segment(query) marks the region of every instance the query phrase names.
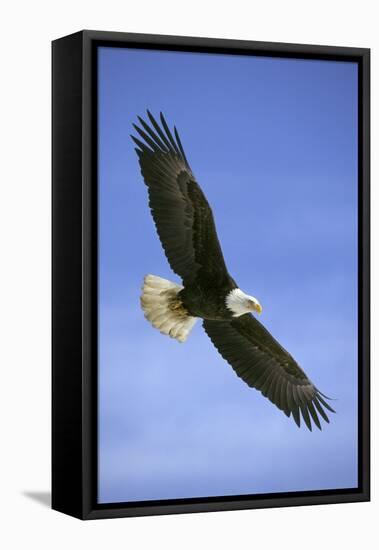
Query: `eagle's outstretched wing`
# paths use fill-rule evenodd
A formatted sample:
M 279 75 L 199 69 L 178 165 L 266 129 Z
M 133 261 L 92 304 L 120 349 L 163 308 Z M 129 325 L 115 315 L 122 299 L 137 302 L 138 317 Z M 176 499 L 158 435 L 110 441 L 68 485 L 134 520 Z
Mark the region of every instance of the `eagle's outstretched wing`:
M 138 116 L 141 127 L 133 125 L 143 141 L 131 135 L 137 146 L 136 151 L 138 155 L 143 178 L 148 188 L 149 203 L 159 238 L 171 267 L 187 284 L 202 275 L 216 283 L 227 277 L 227 270 L 219 242 L 211 209 L 205 196 L 197 183 L 186 158 L 177 130 L 174 127 L 174 138 L 162 114 L 160 115 L 161 127 L 157 122 L 147 110 L 150 125 Z
M 206 332 L 221 355 L 232 367 L 238 376 L 250 386 L 258 390 L 288 416 L 292 415 L 296 423 L 300 426 L 300 412 L 308 429 L 312 430 L 311 418 L 316 426 L 321 429 L 319 414 L 326 422 L 330 422 L 323 408 L 335 412 L 325 400 L 326 396 L 317 389 L 292 357 L 271 335 L 259 321 L 248 313 L 230 321 L 214 321 L 204 320 L 203 325 Z

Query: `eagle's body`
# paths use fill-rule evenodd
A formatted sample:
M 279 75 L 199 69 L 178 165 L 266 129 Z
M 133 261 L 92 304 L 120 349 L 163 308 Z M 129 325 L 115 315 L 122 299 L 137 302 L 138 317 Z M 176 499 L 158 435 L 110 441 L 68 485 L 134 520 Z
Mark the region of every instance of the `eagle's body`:
M 150 125 L 139 117 L 142 128 L 134 127 L 144 141 L 132 136 L 136 144 L 142 175 L 149 191 L 149 204 L 159 237 L 168 260 L 172 268 L 182 279 L 182 286 L 150 274 L 145 277 L 141 302 L 142 307 L 148 320 L 163 333 L 182 342 L 186 340 L 198 318 L 203 319 L 203 327 L 220 354 L 228 361 L 238 375 L 250 386 L 259 390 L 288 416 L 292 415 L 299 426 L 301 414 L 308 428 L 312 429 L 311 419 L 321 429 L 319 415 L 329 422 L 324 408 L 334 412 L 325 400 L 325 396 L 316 388 L 293 358 L 250 313 L 263 311 L 258 300 L 242 291 L 228 272 L 218 238 L 211 208 L 193 174 L 186 157 L 176 129 L 173 137 L 161 113 L 161 127 L 148 111 Z
M 237 287 L 232 278 L 227 277 L 225 280 L 212 282 L 212 280 L 204 284 L 200 281 L 195 281 L 179 292 L 178 297 L 182 302 L 184 308 L 188 311 L 189 315 L 200 318 L 210 320 L 225 320 L 232 319 L 233 315 L 233 311 L 227 307 L 227 298 L 230 294 Z

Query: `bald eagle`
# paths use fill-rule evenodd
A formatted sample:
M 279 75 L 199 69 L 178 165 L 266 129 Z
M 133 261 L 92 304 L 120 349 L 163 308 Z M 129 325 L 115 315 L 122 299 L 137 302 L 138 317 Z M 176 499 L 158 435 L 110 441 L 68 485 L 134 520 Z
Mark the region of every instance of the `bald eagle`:
M 148 122 L 138 117 L 140 125 L 132 124 L 140 137 L 131 136 L 135 143 L 142 176 L 148 189 L 149 205 L 159 238 L 171 268 L 182 280 L 182 286 L 154 275 L 147 275 L 144 280 L 141 299 L 141 305 L 147 319 L 162 333 L 182 342 L 186 340 L 197 319 L 202 319 L 204 329 L 217 350 L 245 383 L 258 390 L 289 417 L 291 414 L 299 428 L 302 417 L 307 427 L 312 431 L 312 421 L 321 430 L 320 417 L 329 422 L 325 409 L 335 412 L 327 402 L 328 397 L 319 391 L 293 358 L 251 313 L 261 313 L 262 308 L 257 298 L 242 291 L 228 272 L 218 238 L 211 208 L 192 171 L 186 157 L 177 129 L 172 134 L 161 112 L 160 123 L 147 111 Z

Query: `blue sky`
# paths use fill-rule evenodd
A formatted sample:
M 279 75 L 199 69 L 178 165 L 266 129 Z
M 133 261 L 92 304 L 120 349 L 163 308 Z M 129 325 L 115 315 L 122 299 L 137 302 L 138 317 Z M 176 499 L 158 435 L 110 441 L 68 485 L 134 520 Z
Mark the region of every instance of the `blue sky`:
M 347 62 L 340 62 L 99 48 L 99 503 L 355 487 L 357 483 L 357 65 Z M 162 335 L 146 321 L 138 303 L 143 276 L 149 272 L 179 282 L 165 259 L 148 209 L 146 188 L 142 181 L 130 134 L 137 115 L 143 115 L 148 107 L 156 116 L 162 109 L 170 125 L 176 125 L 193 171 L 212 206 L 218 233 L 230 273 L 244 291 L 257 297 L 264 307 L 260 320 L 293 355 L 320 390 L 336 399 L 330 425 L 324 425 L 324 431 L 301 429 L 259 393 L 245 385 L 216 351 L 198 322 L 184 345 Z

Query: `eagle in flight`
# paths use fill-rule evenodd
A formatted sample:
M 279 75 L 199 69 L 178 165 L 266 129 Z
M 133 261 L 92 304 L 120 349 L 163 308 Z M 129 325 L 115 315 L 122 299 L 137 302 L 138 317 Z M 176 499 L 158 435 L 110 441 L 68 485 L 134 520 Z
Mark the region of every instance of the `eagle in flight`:
M 312 421 L 321 430 L 320 417 L 329 422 L 325 409 L 335 412 L 327 402 L 328 397 L 320 392 L 293 358 L 251 313 L 261 313 L 262 307 L 257 299 L 243 292 L 228 272 L 218 238 L 211 208 L 192 171 L 188 162 L 176 128 L 172 134 L 161 112 L 159 124 L 147 110 L 148 123 L 138 116 L 140 126 L 133 125 L 139 137 L 131 136 L 137 146 L 136 150 L 143 178 L 148 190 L 149 204 L 159 238 L 171 268 L 182 280 L 182 286 L 153 275 L 147 275 L 144 280 L 141 304 L 147 319 L 162 333 L 182 342 L 186 340 L 197 319 L 202 318 L 205 331 L 220 354 L 231 366 L 239 377 L 250 386 L 258 390 L 289 417 L 291 415 L 300 428 L 301 416 L 307 427 L 312 431 Z

